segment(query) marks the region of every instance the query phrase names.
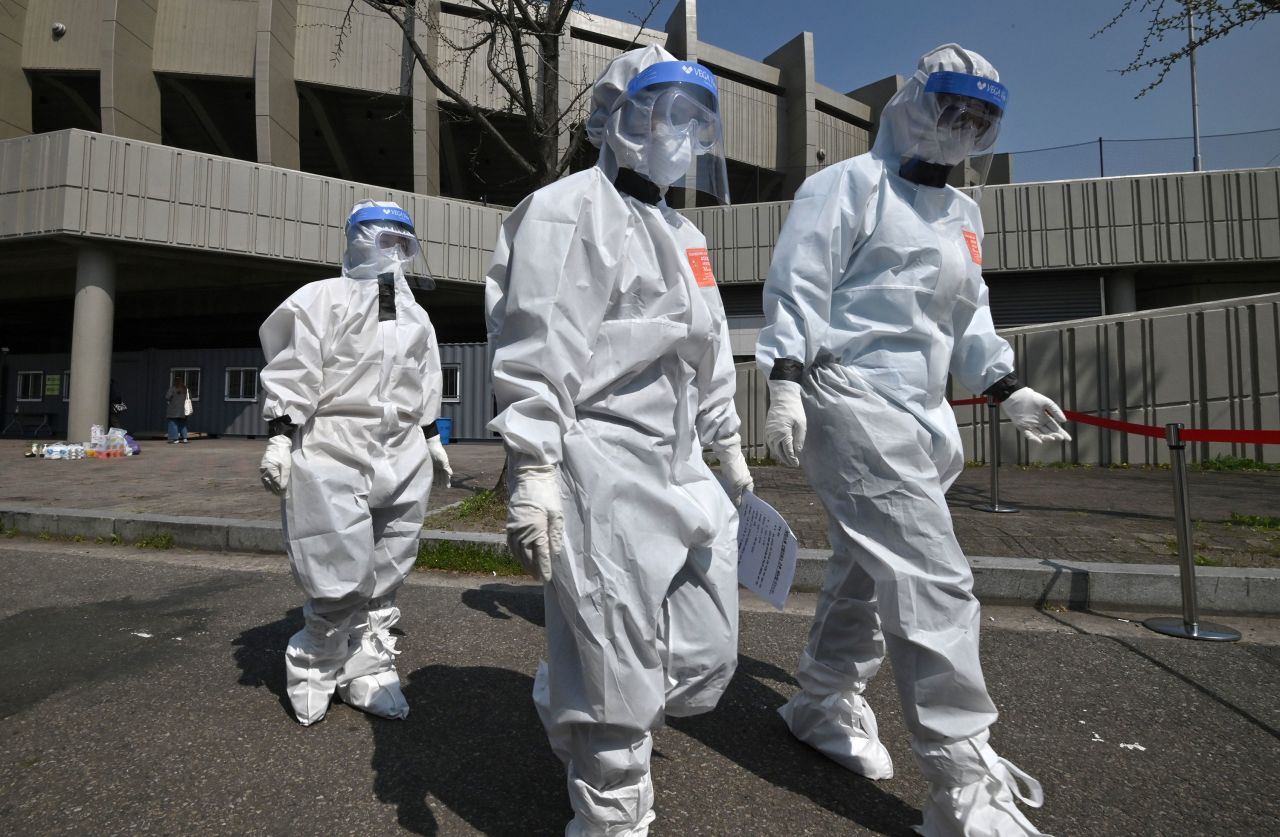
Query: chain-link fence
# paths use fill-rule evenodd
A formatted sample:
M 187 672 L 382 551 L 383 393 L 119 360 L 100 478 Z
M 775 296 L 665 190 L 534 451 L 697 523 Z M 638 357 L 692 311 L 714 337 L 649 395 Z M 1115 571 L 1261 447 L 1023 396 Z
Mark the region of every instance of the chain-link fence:
M 1011 153 L 1013 181 L 1021 183 L 1102 177 L 1183 172 L 1193 171 L 1194 144 L 1191 136 L 1126 140 L 1100 138 L 1094 141 Z M 1280 165 L 1280 128 L 1247 132 L 1201 136 L 1201 169 L 1206 170 L 1247 169 Z

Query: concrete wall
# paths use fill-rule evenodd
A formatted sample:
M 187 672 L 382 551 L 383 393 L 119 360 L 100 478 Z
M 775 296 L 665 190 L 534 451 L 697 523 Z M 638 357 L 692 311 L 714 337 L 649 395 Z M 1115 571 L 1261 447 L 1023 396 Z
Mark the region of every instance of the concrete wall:
M 27 69 L 42 70 L 99 70 L 102 64 L 101 35 L 103 24 L 103 9 L 100 3 L 89 0 L 26 0 L 27 10 L 22 45 L 22 66 Z M 52 37 L 52 27 L 57 21 L 66 25 L 66 33 L 59 38 Z
M 155 27 L 154 71 L 161 72 L 225 77 L 248 78 L 253 77 L 259 6 L 258 0 L 165 0 L 158 5 Z
M 981 199 L 986 236 L 983 249 L 985 272 L 1197 263 L 1214 264 L 1264 259 L 1280 259 L 1280 168 L 1067 181 L 987 187 Z
M 32 127 L 31 94 L 30 87 L 22 68 L 22 47 L 28 0 L 14 0 L 6 4 L 5 13 L 0 13 L 0 140 L 30 133 Z
M 402 192 L 82 131 L 63 131 L 0 142 L 0 239 L 61 233 L 124 242 L 194 249 L 206 256 L 219 253 L 247 255 L 294 262 L 340 265 L 346 216 L 357 199 L 397 200 L 415 219 L 424 251 L 409 273 L 465 283 L 482 283 L 502 216 L 497 209 Z
M 766 277 L 776 241 L 790 206 L 790 201 L 683 210 L 682 214 L 690 218 L 706 236 L 717 281 L 722 284 L 762 283 Z
M 399 94 L 404 40 L 402 31 L 384 15 L 356 2 L 350 18 L 350 30 L 344 38 L 342 57 L 334 61 L 340 29 L 348 6 L 347 0 L 300 0 L 297 4 L 297 22 L 295 63 L 295 78 L 301 82 L 379 93 Z
M 1098 268 L 1100 276 L 1113 269 L 1193 265 L 1240 265 L 1270 262 L 1280 269 L 1280 168 L 1256 170 L 1210 172 L 986 187 L 981 198 L 986 236 L 983 243 L 984 274 Z M 778 233 L 790 206 L 788 201 L 683 211 L 706 233 L 720 282 L 763 282 Z
M 1001 331 L 1015 349 L 1019 378 L 1067 409 L 1133 423 L 1159 426 L 1176 421 L 1195 428 L 1241 430 L 1280 430 L 1280 293 L 1231 300 Z M 1153 465 L 1169 462 L 1165 441 L 1072 423 L 1072 443 L 1031 446 L 1002 419 L 1001 446 L 1003 462 L 1066 462 L 1104 466 L 1120 464 Z M 988 457 L 987 407 L 972 406 L 956 408 L 967 460 L 984 460 Z M 1280 446 L 1196 443 L 1187 445 L 1192 462 L 1232 455 L 1271 463 L 1280 462 Z M 744 441 L 757 445 L 763 442 L 763 418 L 754 413 L 744 417 Z M 956 385 L 950 396 L 960 400 L 974 395 Z M 740 390 L 744 375 L 759 378 L 759 373 L 739 367 Z M 751 379 L 744 386 L 758 388 L 762 383 Z
M 441 158 L 438 105 L 446 102 L 415 66 L 403 33 L 385 15 L 348 0 L 10 0 L 11 13 L 0 19 L 0 139 L 30 133 L 32 120 L 31 87 L 22 71 L 37 71 L 74 105 L 75 96 L 50 73 L 98 72 L 100 102 L 79 104 L 99 112 L 93 120 L 106 133 L 151 141 L 161 138 L 161 94 L 156 72 L 189 79 L 254 79 L 257 161 L 296 169 L 299 164 L 298 93 L 294 82 L 334 90 L 412 98 L 414 189 L 429 194 L 439 191 Z M 698 40 L 696 2 L 681 0 L 663 31 L 575 11 L 563 39 L 559 97 L 574 122 L 584 114 L 590 97 L 578 97 L 611 59 L 630 44 L 664 43 L 679 57 L 701 61 L 720 73 L 727 156 L 741 164 L 785 172 L 789 189 L 818 164 L 814 152 L 824 147 L 831 162 L 866 147 L 865 105 L 815 83 L 812 36 L 802 33 L 761 63 Z M 434 59 L 443 81 L 483 108 L 500 111 L 510 108 L 505 92 L 489 78 L 483 48 L 468 61 L 462 46 L 475 42 L 488 27 L 463 13 L 472 6 L 423 0 L 416 7 L 436 23 L 416 22 L 415 38 Z M 66 25 L 65 35 L 54 38 L 50 31 L 55 22 Z M 348 25 L 339 55 L 337 42 L 344 23 Z

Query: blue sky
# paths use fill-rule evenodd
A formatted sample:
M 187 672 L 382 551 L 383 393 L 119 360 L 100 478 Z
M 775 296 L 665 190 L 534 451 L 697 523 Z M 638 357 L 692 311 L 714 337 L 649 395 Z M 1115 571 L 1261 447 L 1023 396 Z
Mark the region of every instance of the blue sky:
M 1014 152 L 1090 141 L 1191 135 L 1189 72 L 1185 63 L 1174 69 L 1160 86 L 1140 99 L 1133 98 L 1154 75 L 1119 75 L 1141 42 L 1146 20 L 1136 15 L 1098 38 L 1089 38 L 1119 8 L 1120 0 L 995 0 L 965 4 L 927 0 L 860 2 L 854 0 L 703 0 L 698 5 L 700 39 L 759 61 L 801 30 L 814 32 L 818 81 L 843 93 L 896 72 L 909 75 L 923 51 L 952 40 L 987 56 L 1011 90 L 1011 102 L 996 150 Z M 1280 128 L 1280 18 L 1279 14 L 1197 51 L 1201 134 L 1206 135 Z M 1206 140 L 1202 149 L 1206 167 L 1280 164 L 1280 132 L 1229 140 Z M 1137 158 L 1167 157 L 1156 169 L 1190 168 L 1189 143 L 1107 143 L 1108 175 L 1151 162 Z M 1057 168 L 1079 164 L 1096 168 L 1097 147 L 1026 156 L 1027 165 L 1052 159 Z M 619 19 L 634 19 L 634 12 L 648 8 L 647 0 L 587 0 L 587 10 Z M 650 25 L 662 28 L 676 0 L 662 0 Z

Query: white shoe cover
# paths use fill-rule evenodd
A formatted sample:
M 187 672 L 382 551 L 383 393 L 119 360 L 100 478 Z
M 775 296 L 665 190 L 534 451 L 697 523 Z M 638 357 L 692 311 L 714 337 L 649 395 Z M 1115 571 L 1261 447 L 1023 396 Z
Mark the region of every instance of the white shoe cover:
M 348 656 L 348 637 L 345 631 L 321 618 L 310 615 L 307 626 L 290 638 L 285 654 L 286 676 L 286 690 L 298 721 L 306 727 L 324 718 L 337 683 L 339 670 Z
M 847 769 L 873 780 L 885 780 L 893 777 L 893 767 L 890 755 L 878 738 L 878 727 L 873 711 L 857 690 L 820 696 L 802 690 L 778 710 L 794 736 Z
M 337 675 L 337 691 L 344 703 L 374 715 L 390 719 L 405 719 L 409 711 L 394 664 L 394 657 L 400 653 L 396 648 L 396 638 L 390 634 L 390 628 L 397 623 L 400 615 L 398 608 L 392 607 L 367 612 L 367 623 L 356 627 L 363 630 L 359 637 L 359 645 Z
M 970 784 L 945 786 L 930 782 L 929 802 L 925 805 L 923 823 L 914 829 L 926 837 L 1046 837 L 1018 809 L 1015 799 L 1033 808 L 1039 808 L 1043 803 L 1043 791 L 1039 782 L 1007 760 L 997 756 L 987 744 L 980 747 L 987 773 Z

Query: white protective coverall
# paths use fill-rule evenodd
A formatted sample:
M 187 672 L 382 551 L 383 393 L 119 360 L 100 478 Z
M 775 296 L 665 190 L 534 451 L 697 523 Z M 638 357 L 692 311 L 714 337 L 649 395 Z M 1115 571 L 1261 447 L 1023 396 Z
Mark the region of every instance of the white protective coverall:
M 756 361 L 767 376 L 794 369 L 808 426 L 799 461 L 829 514 L 833 550 L 797 678 L 803 690 L 780 710 L 795 735 L 855 772 L 877 779 L 892 776 L 890 756 L 878 739 L 874 715 L 860 696 L 888 648 L 914 753 L 931 787 L 924 834 L 1038 834 L 1013 804 L 1013 795 L 1024 798 L 1013 777 L 1025 777 L 1030 790 L 1024 800 L 1039 806 L 1040 786 L 992 751 L 986 738 L 998 714 L 986 690 L 979 658 L 980 611 L 968 563 L 955 537 L 944 494 L 964 466 L 961 439 L 944 391 L 949 373 L 973 393 L 1013 386 L 1014 353 L 994 329 L 981 270 L 982 221 L 975 201 L 949 185 L 921 185 L 900 175 L 907 151 L 929 146 L 913 133 L 931 131 L 933 119 L 923 112 L 924 84 L 931 73 L 946 71 L 999 80 L 986 60 L 953 44 L 925 54 L 916 73 L 885 108 L 873 151 L 828 167 L 802 184 L 780 235 L 764 291 L 766 326 L 760 334 Z
M 399 619 L 394 596 L 414 563 L 432 481 L 432 458 L 424 431 L 439 415 L 443 377 L 433 325 L 407 285 L 403 267 L 416 252 L 417 240 L 400 223 L 369 219 L 385 208 L 409 219 L 394 203 L 358 202 L 347 230 L 348 244 L 341 276 L 307 284 L 284 301 L 259 328 L 266 365 L 261 374 L 264 416 L 278 427 L 285 418 L 294 429 L 282 506 L 286 545 L 293 575 L 306 594 L 305 627 L 290 639 L 286 654 L 287 689 L 298 719 L 305 726 L 323 718 L 335 688 L 345 702 L 383 717 L 404 718 L 408 711 L 394 666 L 395 640 L 389 630 Z M 377 246 L 382 236 L 404 236 L 402 251 Z
M 486 303 L 498 415 L 489 426 L 503 435 L 512 469 L 554 466 L 564 511 L 563 547 L 551 556 L 551 578 L 545 589 L 547 656 L 535 676 L 534 699 L 554 750 L 566 764 L 574 819 L 565 830 L 568 835 L 645 835 L 654 815 L 650 773 L 651 733 L 669 716 L 705 713 L 716 705 L 737 667 L 737 512 L 703 458 L 702 447 L 731 439 L 736 453 L 739 421 L 734 404 L 735 376 L 723 307 L 705 256 L 706 239 L 693 224 L 657 199 L 650 203 L 620 191 L 598 165 L 542 188 L 519 205 L 503 225 L 487 280 Z M 643 68 L 668 56 L 651 48 L 627 53 L 612 62 L 595 91 L 601 102 L 601 84 L 613 78 L 617 94 Z

